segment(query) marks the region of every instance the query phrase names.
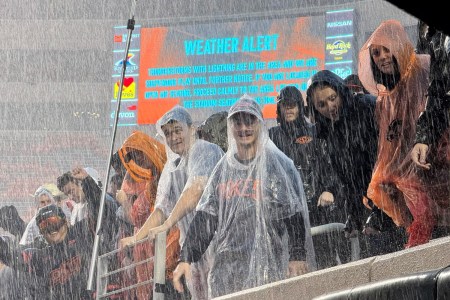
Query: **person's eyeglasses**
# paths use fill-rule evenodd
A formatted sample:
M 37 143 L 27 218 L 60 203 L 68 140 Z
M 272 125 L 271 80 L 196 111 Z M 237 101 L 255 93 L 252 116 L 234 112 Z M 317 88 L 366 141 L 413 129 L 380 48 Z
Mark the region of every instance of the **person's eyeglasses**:
M 41 233 L 42 234 L 51 234 L 51 233 L 59 231 L 66 222 L 66 220 L 58 216 L 51 216 L 40 222 L 38 226 Z

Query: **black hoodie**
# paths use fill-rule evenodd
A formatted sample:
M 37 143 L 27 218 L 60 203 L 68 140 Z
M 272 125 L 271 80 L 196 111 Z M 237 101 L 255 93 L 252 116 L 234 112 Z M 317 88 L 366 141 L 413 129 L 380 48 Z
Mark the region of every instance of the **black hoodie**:
M 328 213 L 317 208 L 317 204 L 318 198 L 322 192 L 328 191 L 332 181 L 329 170 L 329 159 L 326 148 L 325 141 L 317 139 L 315 127 L 313 124 L 307 122 L 304 116 L 303 98 L 295 99 L 299 108 L 299 114 L 296 120 L 292 122 L 286 122 L 283 117 L 280 110 L 280 102 L 277 103 L 277 119 L 278 125 L 269 129 L 269 136 L 276 146 L 284 153 L 293 160 L 294 164 L 301 176 L 308 204 L 310 215 L 310 221 L 312 226 L 320 225 L 326 223 L 324 217 L 330 217 Z M 341 222 L 345 221 L 345 213 L 344 217 L 340 216 L 335 216 L 327 222 Z
M 375 106 L 374 95 L 353 95 L 340 77 L 328 70 L 323 70 L 314 75 L 311 79 L 311 83 L 307 91 L 307 101 L 312 117 L 316 123 L 318 138 L 326 140 L 331 161 L 333 167 L 343 185 L 341 190 L 345 199 L 347 213 L 353 217 L 359 227 L 363 224 L 368 212 L 365 208 L 362 200 L 367 190 L 376 158 L 377 150 L 377 139 L 378 133 L 374 113 Z M 330 86 L 338 93 L 342 101 L 339 120 L 334 122 L 320 114 L 314 107 L 312 95 L 316 87 L 324 84 Z M 333 195 L 337 191 L 332 191 Z

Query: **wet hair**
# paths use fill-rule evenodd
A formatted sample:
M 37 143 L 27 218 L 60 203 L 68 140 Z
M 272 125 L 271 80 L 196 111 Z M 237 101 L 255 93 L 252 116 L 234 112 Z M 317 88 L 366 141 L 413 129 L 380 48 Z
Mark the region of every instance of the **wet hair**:
M 356 74 L 349 74 L 344 80 L 344 82 L 350 90 L 353 90 L 355 88 L 359 88 L 365 94 L 369 94 L 369 93 L 365 88 L 361 82 L 358 75 Z
M 329 82 L 325 81 L 317 81 L 312 84 L 308 89 L 307 94 L 307 100 L 308 106 L 307 104 L 306 109 L 308 112 L 308 116 L 314 116 L 315 114 L 314 97 L 316 90 L 321 90 L 328 87 L 329 88 L 333 89 L 341 98 L 342 94 L 338 88 Z
M 112 155 L 111 160 L 111 165 L 115 172 L 122 175 L 122 177 L 125 175 L 126 171 L 126 169 L 123 164 L 120 158 L 118 151 L 117 151 Z
M 376 83 L 384 85 L 389 91 L 395 88 L 395 87 L 400 80 L 401 77 L 397 60 L 395 56 L 392 56 L 393 61 L 394 65 L 394 74 L 386 74 L 381 71 L 375 63 L 372 57 L 372 55 L 370 55 L 371 63 L 371 67 L 374 79 Z
M 73 182 L 77 182 L 77 179 L 73 177 L 72 173 L 70 171 L 63 174 L 57 178 L 57 187 L 61 192 L 63 189 L 68 183 Z
M 123 181 L 123 177 L 122 174 L 117 174 L 119 173 L 115 174 L 111 177 L 110 182 L 115 184 L 119 187 L 121 186 Z

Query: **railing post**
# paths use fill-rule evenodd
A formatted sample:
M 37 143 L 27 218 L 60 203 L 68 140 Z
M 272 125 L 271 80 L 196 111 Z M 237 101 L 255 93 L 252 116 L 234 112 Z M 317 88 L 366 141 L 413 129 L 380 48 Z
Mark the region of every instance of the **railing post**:
M 107 275 L 108 267 L 108 257 L 98 257 L 97 267 L 96 294 L 96 299 L 101 299 L 102 296 L 106 294 L 107 290 L 108 281 L 108 277 L 103 277 L 106 273 Z
M 155 250 L 154 259 L 154 270 L 153 277 L 154 275 L 153 288 L 153 300 L 164 300 L 165 281 L 166 251 L 166 232 L 160 232 L 156 237 L 154 243 Z
M 358 235 L 356 237 L 352 237 L 350 238 L 351 246 L 351 261 L 356 261 L 360 259 L 360 249 L 359 232 Z

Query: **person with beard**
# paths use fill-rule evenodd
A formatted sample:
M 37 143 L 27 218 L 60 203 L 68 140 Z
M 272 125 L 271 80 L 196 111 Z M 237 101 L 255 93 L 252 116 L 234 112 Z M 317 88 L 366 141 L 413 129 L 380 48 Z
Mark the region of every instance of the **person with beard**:
M 93 233 L 89 227 L 87 219 L 77 222 L 74 226 L 70 226 L 62 209 L 53 203 L 41 208 L 36 215 L 36 224 L 42 237 L 47 241 L 45 245 L 16 246 L 6 239 L 0 239 L 0 260 L 13 269 L 37 279 L 33 284 L 33 290 L 37 291 L 40 299 L 92 299 L 92 293 L 86 290 L 88 269 L 93 242 Z
M 278 125 L 269 129 L 269 137 L 280 150 L 292 159 L 301 176 L 308 204 L 311 227 L 331 223 L 346 223 L 345 205 L 342 197 L 333 196 L 339 194 L 339 187 L 337 175 L 333 173 L 326 150 L 326 142 L 322 139 L 317 139 L 315 126 L 306 119 L 303 97 L 300 91 L 294 86 L 285 86 L 279 93 L 276 99 L 277 105 L 277 121 Z M 337 265 L 336 252 L 339 251 L 339 258 L 341 262 L 347 262 L 350 258 L 350 242 L 344 237 L 342 232 L 330 232 L 325 234 L 321 234 L 313 237 L 318 267 L 320 269 Z

